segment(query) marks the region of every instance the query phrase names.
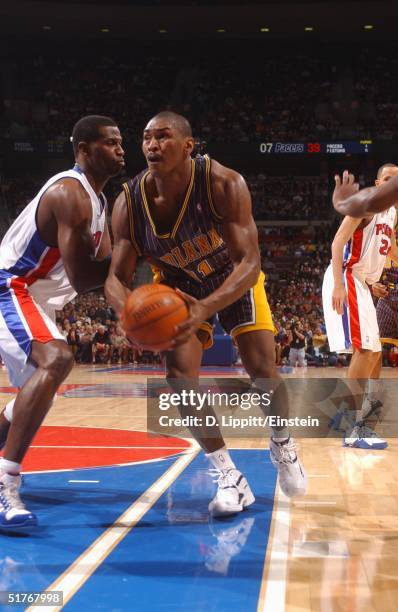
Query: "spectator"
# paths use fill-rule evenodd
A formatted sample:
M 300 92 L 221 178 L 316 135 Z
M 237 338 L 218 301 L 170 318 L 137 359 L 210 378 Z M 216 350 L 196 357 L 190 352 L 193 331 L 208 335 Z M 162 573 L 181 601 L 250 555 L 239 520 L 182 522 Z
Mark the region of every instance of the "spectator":
M 290 343 L 289 360 L 289 364 L 293 367 L 295 367 L 297 362 L 298 367 L 306 367 L 305 352 L 305 338 L 303 326 L 300 320 L 292 322 L 292 338 Z
M 111 341 L 109 335 L 109 333 L 103 325 L 99 325 L 97 331 L 94 336 L 92 346 L 92 354 L 93 364 L 97 363 L 97 359 L 98 360 L 103 363 L 110 363 L 110 355 Z

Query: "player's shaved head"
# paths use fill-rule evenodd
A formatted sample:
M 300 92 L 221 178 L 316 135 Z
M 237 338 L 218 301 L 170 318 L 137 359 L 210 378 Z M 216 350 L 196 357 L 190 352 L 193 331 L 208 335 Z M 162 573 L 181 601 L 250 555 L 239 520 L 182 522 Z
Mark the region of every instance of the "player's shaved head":
M 163 122 L 166 124 L 162 127 L 174 127 L 183 137 L 192 138 L 192 129 L 190 124 L 188 120 L 183 116 L 179 114 L 172 111 L 162 111 L 153 117 L 148 123 L 145 129 L 151 129 L 154 123 Z
M 382 175 L 384 170 L 387 168 L 394 168 L 398 169 L 398 167 L 396 164 L 390 163 L 384 163 L 378 170 L 377 175 L 377 179 L 380 179 Z

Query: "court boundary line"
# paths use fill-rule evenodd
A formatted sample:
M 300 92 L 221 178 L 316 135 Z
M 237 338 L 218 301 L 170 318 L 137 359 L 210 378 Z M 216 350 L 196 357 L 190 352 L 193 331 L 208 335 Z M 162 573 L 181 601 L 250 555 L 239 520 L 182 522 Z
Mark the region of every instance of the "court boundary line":
M 131 531 L 140 520 L 152 507 L 169 487 L 197 456 L 201 449 L 197 447 L 192 449 L 190 454 L 185 454 L 175 461 L 172 466 L 145 491 L 140 496 L 136 501 L 115 520 L 111 526 L 107 529 L 82 553 L 72 563 L 50 586 L 45 589 L 45 592 L 62 591 L 64 598 L 62 607 L 66 605 L 116 547 Z M 60 610 L 61 606 L 32 606 L 27 608 L 27 612 L 55 612 Z
M 274 497 L 274 506 L 271 526 L 265 558 L 260 590 L 257 607 L 257 612 L 285 612 L 286 596 L 288 550 L 291 518 L 290 513 L 291 506 L 289 498 L 283 494 L 279 487 L 279 479 L 277 479 Z

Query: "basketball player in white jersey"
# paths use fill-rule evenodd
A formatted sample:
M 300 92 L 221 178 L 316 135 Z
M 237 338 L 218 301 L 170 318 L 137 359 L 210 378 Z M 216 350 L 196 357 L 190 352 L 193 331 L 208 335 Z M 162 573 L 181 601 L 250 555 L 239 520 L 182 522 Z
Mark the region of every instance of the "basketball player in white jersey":
M 60 309 L 80 292 L 91 290 L 103 285 L 109 269 L 111 247 L 106 218 L 106 201 L 102 191 L 109 178 L 118 174 L 124 165 L 120 131 L 111 118 L 93 115 L 81 118 L 74 127 L 72 137 L 76 163 L 73 169 L 58 174 L 49 179 L 36 196 L 13 223 L 1 243 L 0 256 L 0 352 L 8 371 L 11 384 L 20 388 L 16 398 L 7 405 L 0 422 L 0 447 L 5 443 L 3 456 L 0 460 L 0 529 L 12 529 L 38 524 L 35 515 L 26 509 L 19 496 L 21 462 L 50 407 L 58 387 L 70 372 L 73 362 L 73 355 L 55 324 L 55 310 Z
M 398 278 L 397 265 L 392 259 L 389 253 L 386 262 L 384 272 L 387 278 L 386 283 L 378 282 L 372 285 L 372 292 L 373 296 L 379 298 L 376 308 L 377 319 L 379 328 L 380 337 L 398 338 L 398 318 L 396 310 L 397 298 L 397 292 L 396 279 Z M 398 166 L 391 163 L 386 163 L 379 169 L 375 183 L 376 186 L 381 186 L 398 173 Z M 380 352 L 380 356 L 376 368 L 372 374 L 372 379 L 376 379 L 380 377 L 382 362 L 382 353 Z
M 330 350 L 334 352 L 354 352 L 348 371 L 348 379 L 372 379 L 379 363 L 381 348 L 376 312 L 370 287 L 380 279 L 386 261 L 387 253 L 393 259 L 398 261 L 398 249 L 394 237 L 394 228 L 396 220 L 396 206 L 391 206 L 386 211 L 364 218 L 345 217 L 332 243 L 332 261 L 325 273 L 322 292 L 324 313 Z M 386 449 L 387 443 L 378 437 L 370 427 L 366 426 L 363 418 L 357 422 L 350 437 L 345 440 L 345 445 L 359 448 Z M 380 185 L 389 179 L 384 179 L 390 172 L 390 168 L 386 166 L 379 169 L 378 178 Z M 369 417 L 369 409 L 365 417 Z

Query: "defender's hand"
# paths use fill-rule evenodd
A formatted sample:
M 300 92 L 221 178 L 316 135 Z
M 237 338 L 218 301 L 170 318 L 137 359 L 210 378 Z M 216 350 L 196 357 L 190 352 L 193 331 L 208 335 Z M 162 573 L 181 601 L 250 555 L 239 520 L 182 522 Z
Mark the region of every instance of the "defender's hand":
M 335 209 L 339 211 L 339 205 L 344 201 L 358 192 L 359 188 L 359 184 L 355 182 L 355 177 L 346 170 L 343 173 L 342 179 L 339 175 L 335 175 L 335 187 L 333 195 L 333 204 Z

